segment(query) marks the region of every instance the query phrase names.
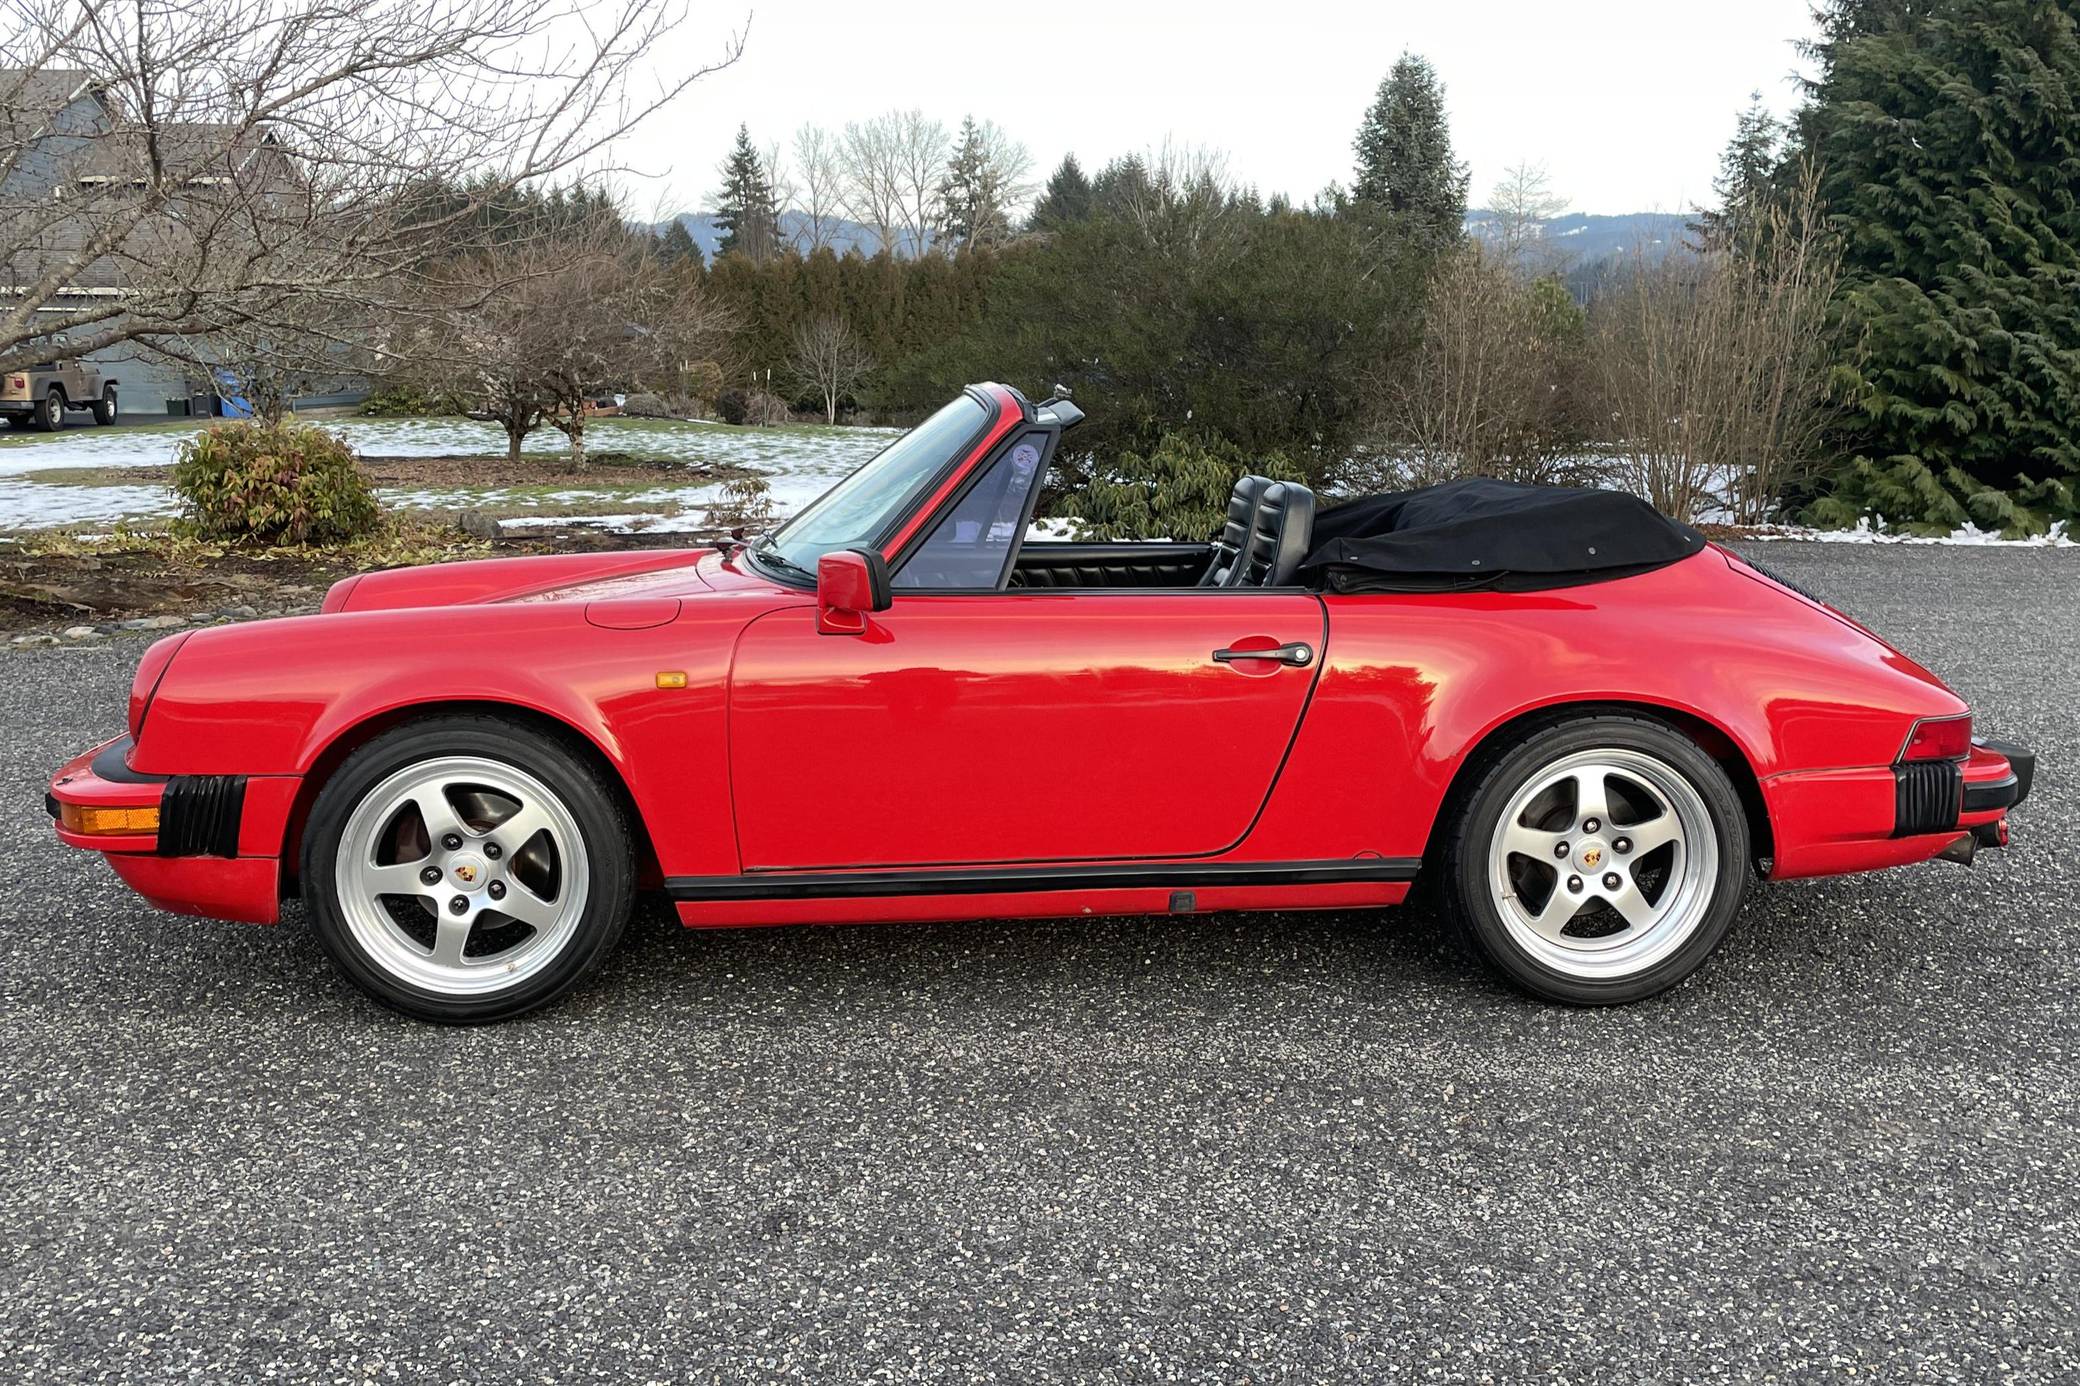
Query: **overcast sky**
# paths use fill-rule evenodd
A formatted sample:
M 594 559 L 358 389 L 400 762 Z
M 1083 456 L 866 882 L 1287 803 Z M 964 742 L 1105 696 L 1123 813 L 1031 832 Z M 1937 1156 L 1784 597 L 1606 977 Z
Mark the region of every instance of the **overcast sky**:
M 745 55 L 734 67 L 705 79 L 618 151 L 642 176 L 629 180 L 638 213 L 710 206 L 718 166 L 741 119 L 762 147 L 809 121 L 833 127 L 891 108 L 917 106 L 954 127 L 966 112 L 995 119 L 1030 148 L 1040 177 L 1071 149 L 1089 171 L 1122 152 L 1160 147 L 1166 139 L 1223 151 L 1237 180 L 1305 199 L 1332 180 L 1350 181 L 1352 134 L 1387 70 L 1404 48 L 1429 57 L 1446 83 L 1455 150 L 1472 167 L 1472 203 L 1480 206 L 1503 169 L 1520 161 L 1544 161 L 1557 191 L 1581 212 L 1682 211 L 1707 198 L 1718 154 L 1751 90 L 1782 112 L 1794 104 L 1795 41 L 1810 33 L 1809 0 L 1749 0 L 1703 5 L 1634 0 L 1331 3 L 1327 0 L 1266 0 L 1254 4 L 1065 0 L 1041 4 L 885 5 L 853 0 L 759 0 L 755 7 L 697 0 L 660 60 L 660 67 L 710 60 L 728 31 L 750 21 Z

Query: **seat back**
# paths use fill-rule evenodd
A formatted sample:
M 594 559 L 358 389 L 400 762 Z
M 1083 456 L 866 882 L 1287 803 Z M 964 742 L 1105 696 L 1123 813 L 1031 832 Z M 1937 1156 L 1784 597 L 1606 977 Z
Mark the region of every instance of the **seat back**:
M 1235 482 L 1222 529 L 1215 539 L 1210 559 L 1196 585 L 1203 587 L 1239 586 L 1246 572 L 1240 560 L 1254 522 L 1258 498 L 1266 488 L 1274 484 L 1266 477 L 1246 474 Z
M 1314 494 L 1299 483 L 1277 482 L 1268 484 L 1258 495 L 1250 530 L 1237 566 L 1241 571 L 1240 579 L 1226 585 L 1259 587 L 1282 586 L 1292 583 L 1310 546 L 1315 509 Z

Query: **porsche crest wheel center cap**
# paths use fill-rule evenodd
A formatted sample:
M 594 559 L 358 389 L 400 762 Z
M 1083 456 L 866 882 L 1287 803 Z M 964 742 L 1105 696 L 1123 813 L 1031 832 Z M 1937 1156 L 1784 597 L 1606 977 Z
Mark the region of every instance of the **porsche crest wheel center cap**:
M 466 854 L 454 858 L 448 866 L 449 873 L 454 882 L 465 890 L 473 890 L 483 885 L 489 872 L 483 860 L 475 855 Z
M 1602 864 L 1606 856 L 1606 850 L 1602 845 L 1592 843 L 1584 847 L 1579 854 L 1579 861 L 1582 869 L 1593 871 Z

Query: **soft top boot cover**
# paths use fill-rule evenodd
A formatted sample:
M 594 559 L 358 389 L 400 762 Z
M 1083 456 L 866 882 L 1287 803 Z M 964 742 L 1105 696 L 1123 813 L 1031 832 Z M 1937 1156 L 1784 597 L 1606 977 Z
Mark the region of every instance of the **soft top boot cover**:
M 1410 491 L 1360 498 L 1322 512 L 1315 521 L 1313 546 L 1299 570 L 1302 582 L 1343 592 L 1494 590 L 1520 591 L 1575 585 L 1627 576 L 1675 562 L 1704 550 L 1707 541 L 1696 530 L 1664 517 L 1639 497 L 1608 490 L 1531 485 L 1487 478 L 1468 478 Z

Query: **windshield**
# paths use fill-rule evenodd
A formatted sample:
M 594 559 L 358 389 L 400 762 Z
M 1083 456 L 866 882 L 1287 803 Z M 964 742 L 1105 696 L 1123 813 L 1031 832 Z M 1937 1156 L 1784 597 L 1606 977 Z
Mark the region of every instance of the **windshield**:
M 988 412 L 982 403 L 964 394 L 903 435 L 754 548 L 754 555 L 812 576 L 819 559 L 826 553 L 878 542 L 893 523 L 967 443 L 971 442 L 987 422 Z

